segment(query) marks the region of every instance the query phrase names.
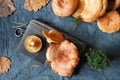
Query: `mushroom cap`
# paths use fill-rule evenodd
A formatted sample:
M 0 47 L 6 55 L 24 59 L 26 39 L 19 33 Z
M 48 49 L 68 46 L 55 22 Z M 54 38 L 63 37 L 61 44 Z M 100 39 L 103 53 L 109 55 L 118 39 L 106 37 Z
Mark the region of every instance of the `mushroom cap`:
M 79 5 L 77 9 L 73 15 L 75 17 L 79 18 L 84 21 L 87 22 L 92 22 L 96 20 L 100 17 L 103 16 L 103 15 L 106 11 L 108 4 L 107 0 L 79 0 Z
M 42 47 L 42 40 L 38 37 L 34 35 L 31 35 L 27 37 L 24 42 L 24 46 L 26 49 L 28 51 L 32 53 L 35 53 L 39 51 Z
M 102 17 L 97 20 L 97 22 L 98 28 L 104 32 L 108 33 L 112 33 L 116 32 L 120 30 L 120 14 L 116 11 L 111 11 L 107 13 Z
M 52 0 L 52 9 L 53 11 L 57 16 L 64 17 L 70 16 L 75 10 L 76 9 L 78 0 Z
M 49 43 L 59 43 L 63 41 L 64 39 L 63 35 L 58 31 L 56 30 L 50 30 L 48 33 L 46 30 L 42 30 L 43 35 L 44 35 L 48 42 Z
M 85 3 L 84 0 L 78 0 L 78 2 L 77 7 L 75 11 L 72 15 L 73 17 L 78 18 L 80 17 L 80 14 L 84 8 Z
M 57 73 L 62 76 L 67 76 L 71 75 L 78 63 L 80 59 L 79 57 L 79 53 L 77 47 L 71 42 L 67 40 L 64 40 L 64 41 L 58 44 L 50 44 L 49 48 L 47 50 L 46 55 L 46 59 L 51 62 L 51 67 L 54 72 Z

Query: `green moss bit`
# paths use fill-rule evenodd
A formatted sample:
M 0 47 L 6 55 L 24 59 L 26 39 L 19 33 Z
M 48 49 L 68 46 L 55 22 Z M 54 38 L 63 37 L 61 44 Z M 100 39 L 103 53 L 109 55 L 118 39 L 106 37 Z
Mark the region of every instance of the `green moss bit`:
M 73 31 L 80 27 L 81 23 L 81 20 L 79 18 L 75 18 L 71 21 L 74 22 L 76 24 L 73 28 Z
M 79 24 L 80 23 L 80 19 L 79 18 L 75 18 L 72 20 L 75 24 Z
M 11 22 L 15 24 L 16 24 L 16 26 L 12 26 L 12 28 L 20 28 L 25 26 L 29 23 L 18 22 L 14 21 L 9 21 Z
M 110 62 L 110 61 L 105 54 L 105 51 L 101 50 L 99 50 L 95 51 L 95 50 L 90 48 L 88 53 L 85 54 L 87 58 L 87 62 L 90 66 L 92 68 L 96 70 L 101 71 L 103 69 L 105 69 L 109 66 Z

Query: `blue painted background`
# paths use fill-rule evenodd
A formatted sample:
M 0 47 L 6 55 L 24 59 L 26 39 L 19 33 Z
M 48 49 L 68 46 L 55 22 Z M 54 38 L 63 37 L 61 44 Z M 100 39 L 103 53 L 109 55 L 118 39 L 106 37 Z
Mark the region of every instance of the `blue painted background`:
M 0 18 L 0 56 L 5 56 L 10 57 L 10 58 L 12 61 L 11 69 L 6 73 L 4 75 L 0 75 L 0 80 L 120 80 L 120 31 L 116 33 L 112 34 L 103 33 L 103 32 L 99 30 L 97 25 L 96 22 L 90 23 L 82 23 L 80 27 L 77 30 L 73 31 L 73 26 L 75 26 L 75 23 L 72 22 L 73 18 L 71 17 L 61 18 L 53 14 L 51 7 L 51 0 L 50 1 L 50 2 L 48 5 L 37 12 L 30 12 L 24 9 L 23 5 L 23 1 L 25 0 L 13 0 L 17 9 L 16 10 L 11 16 Z M 74 73 L 71 77 L 61 77 L 53 72 L 52 71 L 52 70 L 46 67 L 26 56 L 16 51 L 16 48 L 18 44 L 21 39 L 21 37 L 19 38 L 14 35 L 14 30 L 16 30 L 11 27 L 15 25 L 11 21 L 23 22 L 27 22 L 27 23 L 33 19 L 38 19 L 43 22 L 58 29 L 71 35 L 85 42 L 90 46 L 97 49 L 102 49 L 106 50 L 107 54 L 111 59 L 112 62 L 109 67 L 105 70 L 99 72 L 92 69 L 86 64 L 83 57 L 81 57 L 81 61 L 78 66 Z M 23 27 L 26 29 L 27 25 Z

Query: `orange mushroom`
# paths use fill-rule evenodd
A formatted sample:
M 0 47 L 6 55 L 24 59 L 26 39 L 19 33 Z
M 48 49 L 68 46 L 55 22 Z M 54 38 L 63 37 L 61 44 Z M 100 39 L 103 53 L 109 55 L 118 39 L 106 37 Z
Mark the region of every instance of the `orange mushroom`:
M 116 32 L 120 30 L 120 14 L 116 11 L 111 11 L 107 13 L 104 15 L 104 16 L 97 20 L 97 24 L 99 29 L 104 32 L 108 33 L 112 33 Z
M 31 35 L 27 37 L 24 42 L 24 47 L 25 45 L 26 50 L 32 53 L 35 53 L 39 51 L 42 47 L 42 41 L 39 37 L 32 35 Z
M 51 30 L 48 32 L 44 30 L 42 30 L 43 35 L 44 35 L 48 42 L 49 43 L 59 43 L 63 41 L 64 39 L 63 35 L 58 31 L 56 30 Z
M 47 50 L 46 55 L 46 59 L 51 62 L 51 67 L 54 72 L 57 73 L 62 76 L 67 76 L 71 75 L 74 70 L 76 67 L 80 59 L 79 57 L 79 53 L 77 47 L 71 42 L 67 40 L 64 40 L 64 41 L 58 44 L 51 43 Z

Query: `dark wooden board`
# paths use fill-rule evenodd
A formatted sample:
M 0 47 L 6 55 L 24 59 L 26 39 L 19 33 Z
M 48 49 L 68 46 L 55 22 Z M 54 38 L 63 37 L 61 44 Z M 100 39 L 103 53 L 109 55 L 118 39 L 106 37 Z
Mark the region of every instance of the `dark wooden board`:
M 52 29 L 54 29 L 54 28 L 45 24 L 41 22 L 36 20 L 32 20 L 27 27 L 27 28 L 22 38 L 17 47 L 17 51 L 26 55 L 27 56 L 31 57 L 33 59 L 43 64 L 46 64 L 46 49 L 47 49 L 49 45 L 48 42 L 47 42 L 45 37 L 43 36 L 42 31 L 44 29 L 48 31 Z M 26 50 L 24 46 L 24 40 L 30 35 L 35 35 L 41 38 L 43 43 L 42 49 L 38 52 L 36 53 L 31 53 Z M 76 45 L 78 49 L 80 54 L 83 53 L 86 47 L 86 44 L 83 42 L 65 33 L 61 32 L 63 34 L 64 38 L 72 42 Z

